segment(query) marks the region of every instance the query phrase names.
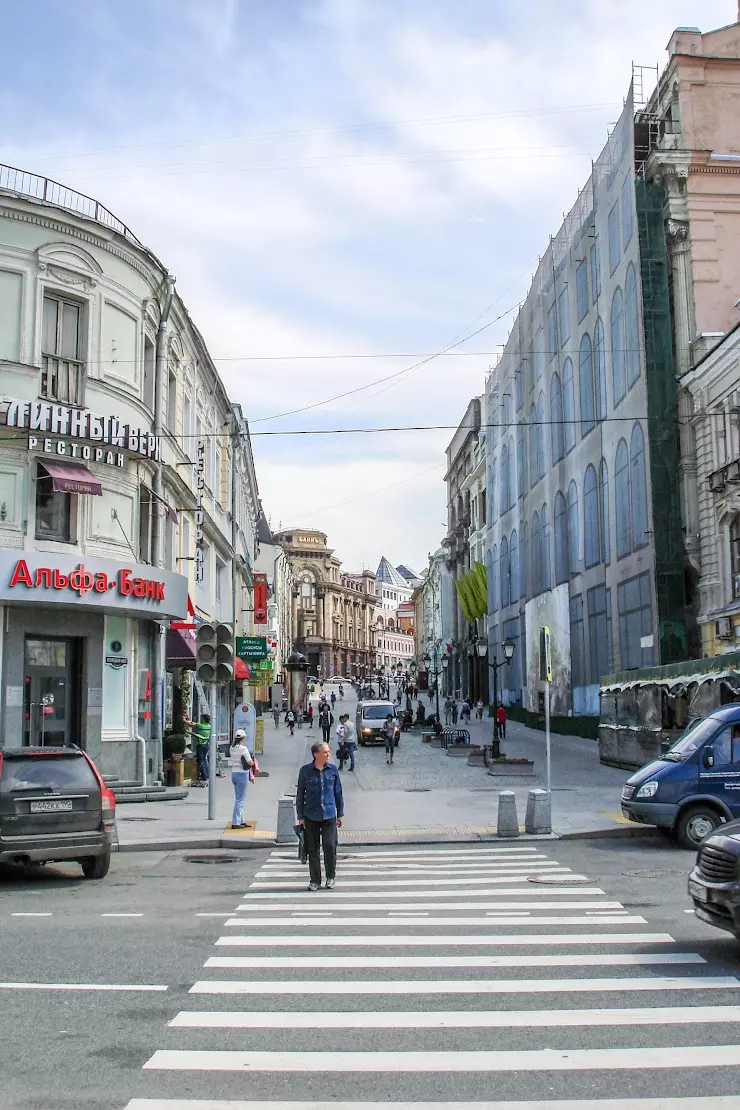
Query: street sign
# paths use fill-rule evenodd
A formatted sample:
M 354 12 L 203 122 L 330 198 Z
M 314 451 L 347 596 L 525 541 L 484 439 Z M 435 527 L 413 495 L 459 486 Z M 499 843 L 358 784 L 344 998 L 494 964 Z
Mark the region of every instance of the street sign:
M 256 718 L 255 725 L 255 733 L 253 754 L 264 754 L 264 718 Z
M 549 627 L 543 626 L 540 633 L 540 680 L 550 683 L 552 682 L 552 664 L 551 635 Z
M 256 666 L 257 669 L 262 672 L 271 672 L 273 667 L 273 662 L 269 659 L 264 659 L 257 661 Z
M 236 638 L 236 655 L 244 660 L 261 660 L 266 658 L 268 654 L 266 637 L 256 636 L 240 636 Z

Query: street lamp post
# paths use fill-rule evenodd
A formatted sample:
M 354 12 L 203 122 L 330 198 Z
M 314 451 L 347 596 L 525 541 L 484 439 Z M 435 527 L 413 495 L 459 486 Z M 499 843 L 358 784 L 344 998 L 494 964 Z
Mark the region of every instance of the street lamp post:
M 513 641 L 506 639 L 503 645 L 504 660 L 499 661 L 495 655 L 493 659 L 488 661 L 488 665 L 493 671 L 493 711 L 494 717 L 492 747 L 492 759 L 500 758 L 500 744 L 497 733 L 498 685 L 498 671 L 501 666 L 510 662 L 514 655 L 515 645 Z M 488 644 L 486 639 L 482 637 L 476 642 L 477 655 L 482 659 L 488 655 Z
M 435 657 L 435 669 L 430 672 L 432 660 L 431 655 L 427 654 L 422 658 L 428 673 L 434 674 L 436 707 L 436 713 L 437 721 L 440 722 L 439 689 L 439 678 L 446 670 L 449 663 L 447 656 L 443 656 L 441 662 L 441 670 L 436 669 L 436 654 Z

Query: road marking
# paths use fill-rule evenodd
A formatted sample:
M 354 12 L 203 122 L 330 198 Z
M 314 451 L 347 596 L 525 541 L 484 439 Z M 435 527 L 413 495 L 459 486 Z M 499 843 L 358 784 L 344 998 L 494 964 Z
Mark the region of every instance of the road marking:
M 311 919 L 323 917 L 332 917 L 332 911 L 302 911 L 300 915 L 308 919 Z M 287 921 L 283 917 L 275 919 L 266 919 L 271 923 L 287 924 Z M 226 925 L 233 921 L 242 921 L 245 919 L 230 919 L 225 922 Z M 298 916 L 298 914 L 293 913 L 290 917 Z
M 731 1067 L 740 1066 L 740 1045 L 639 1048 L 557 1049 L 500 1051 L 366 1052 L 255 1052 L 235 1050 L 158 1050 L 143 1066 L 148 1070 L 283 1072 L 334 1075 L 338 1073 L 465 1073 L 630 1070 L 639 1070 L 649 1075 L 650 1070 Z
M 518 870 L 512 873 L 482 877 L 467 876 L 463 878 L 441 878 L 436 880 L 438 884 L 450 886 L 465 886 L 472 884 L 502 883 L 516 881 L 523 882 L 527 881 L 527 873 L 538 874 L 545 874 L 541 868 L 534 867 Z M 346 881 L 342 875 L 342 887 L 373 887 L 386 888 L 390 886 L 400 886 L 409 887 L 427 885 L 431 877 L 419 878 L 364 880 L 354 880 Z M 269 879 L 269 885 L 275 888 L 295 891 L 295 881 L 281 881 L 275 882 Z M 565 875 L 570 869 L 564 868 L 560 871 L 549 870 L 547 874 L 559 878 L 561 874 Z M 253 890 L 264 884 L 255 882 L 251 885 Z
M 430 898 L 434 899 L 495 897 L 518 896 L 545 898 L 557 895 L 572 897 L 605 895 L 605 891 L 598 887 L 587 887 L 554 889 L 548 884 L 547 888 L 531 884 L 527 886 L 468 890 L 463 892 L 456 890 L 372 891 L 344 891 L 336 888 L 331 894 L 332 902 L 345 899 L 412 899 Z M 241 896 L 248 902 L 269 900 L 282 904 L 291 899 L 308 903 L 316 903 L 316 894 L 295 890 L 288 892 L 262 891 L 258 893 L 250 891 Z M 501 879 L 492 879 L 491 883 L 524 883 L 528 881 L 526 877 L 520 878 L 505 877 Z M 243 904 L 238 909 L 248 909 L 249 905 Z
M 709 1098 L 699 1097 L 677 1098 L 629 1098 L 552 1101 L 460 1102 L 365 1102 L 333 1101 L 329 1104 L 332 1110 L 379 1110 L 380 1106 L 385 1110 L 740 1110 L 740 1096 L 713 1096 Z M 143 1098 L 130 1100 L 124 1110 L 318 1110 L 320 1104 L 316 1102 L 273 1101 L 263 1102 L 233 1100 L 149 1099 Z
M 390 1029 L 513 1028 L 598 1027 L 732 1023 L 740 1022 L 740 1006 L 721 1006 L 671 1007 L 631 1007 L 607 1009 L 572 1009 L 505 1011 L 347 1011 L 294 1012 L 271 1011 L 181 1011 L 168 1024 L 174 1028 L 269 1029 Z
M 378 875 L 382 878 L 367 880 L 370 885 L 384 885 L 390 875 L 400 881 L 419 879 L 424 881 L 433 880 L 440 876 L 460 876 L 461 881 L 465 881 L 476 875 L 484 876 L 490 875 L 561 871 L 570 873 L 571 869 L 563 866 L 556 861 L 545 860 L 539 861 L 522 860 L 514 862 L 477 866 L 462 873 L 459 867 L 433 868 L 395 869 L 391 867 L 375 868 L 343 867 L 339 870 L 343 884 L 347 877 Z M 305 874 L 305 868 L 296 867 L 295 871 L 282 869 L 263 873 L 257 872 L 251 885 L 253 888 L 259 884 L 272 883 L 274 879 L 288 878 L 293 879 Z
M 488 858 L 481 860 L 458 860 L 453 858 L 427 862 L 415 861 L 399 861 L 386 860 L 375 862 L 358 860 L 342 861 L 342 871 L 360 869 L 365 873 L 373 871 L 382 873 L 397 871 L 402 873 L 418 871 L 436 873 L 440 869 L 465 872 L 492 867 L 510 866 L 514 864 L 522 865 L 547 860 L 548 856 L 537 854 L 523 856 L 507 856 Z M 293 863 L 280 863 L 267 861 L 255 873 L 275 874 L 284 871 L 294 872 L 302 870 L 303 866 L 297 861 Z
M 478 926 L 510 923 L 537 926 L 549 926 L 562 924 L 583 925 L 594 925 L 597 921 L 607 924 L 647 924 L 647 919 L 638 915 L 565 916 L 561 915 L 533 917 L 529 914 L 487 915 L 483 917 L 428 917 L 422 914 L 408 913 L 392 913 L 384 917 L 340 917 L 332 915 L 326 924 L 334 926 L 378 926 L 387 925 L 390 917 L 424 917 L 418 924 L 428 926 Z M 261 918 L 253 923 L 241 916 L 225 920 L 224 927 L 263 926 L 311 925 L 317 915 L 310 914 L 292 914 L 289 919 L 283 917 Z
M 167 985 L 115 984 L 88 984 L 0 982 L 0 990 L 36 990 L 121 992 L 163 992 L 168 990 Z
M 349 911 L 414 910 L 435 908 L 441 911 L 463 910 L 474 911 L 493 909 L 500 911 L 526 909 L 572 909 L 610 913 L 626 912 L 621 902 L 599 901 L 547 901 L 547 897 L 553 895 L 553 890 L 542 892 L 540 900 L 533 901 L 469 902 L 455 902 L 433 907 L 428 903 L 414 901 L 405 903 L 391 902 L 370 902 L 366 903 L 344 902 L 338 904 L 337 909 L 343 912 Z M 235 912 L 256 913 L 299 910 L 304 906 L 315 904 L 316 898 L 312 897 L 302 901 L 293 901 L 285 903 L 251 903 L 239 905 Z M 196 914 L 200 916 L 229 917 L 228 913 Z M 571 896 L 578 892 L 569 890 L 564 892 Z M 530 891 L 521 891 L 522 896 L 529 895 Z M 336 896 L 336 892 L 332 894 L 332 902 Z
M 411 936 L 382 934 L 353 936 L 348 935 L 330 937 L 333 947 L 435 947 L 524 946 L 537 946 L 631 944 L 675 944 L 673 936 L 666 933 L 609 933 L 559 934 L 530 935 L 514 934 L 497 936 L 485 935 L 473 935 Z M 257 936 L 234 935 L 220 937 L 215 941 L 215 946 L 240 947 L 301 947 L 314 944 L 320 946 L 326 944 L 326 937 L 313 935 L 275 936 Z
M 428 911 L 415 912 L 413 911 L 397 911 L 388 913 L 388 917 L 407 918 L 425 918 L 429 917 Z M 343 919 L 345 923 L 354 921 L 356 919 L 350 918 Z
M 482 857 L 516 854 L 538 854 L 539 848 L 510 845 L 490 848 L 465 848 L 458 851 L 454 849 L 439 849 L 433 848 L 421 849 L 370 851 L 357 851 L 350 853 L 342 851 L 341 855 L 348 855 L 353 860 L 378 860 L 414 857 L 426 857 L 434 859 L 449 857 L 453 858 Z M 290 853 L 272 852 L 269 860 L 294 862 L 295 858 L 295 852 Z
M 384 995 L 511 994 L 616 992 L 733 989 L 740 989 L 740 980 L 730 976 L 667 976 L 669 977 L 588 978 L 508 980 L 412 980 L 408 981 L 388 980 L 349 981 L 317 980 L 204 980 L 196 982 L 190 989 L 190 994 L 262 995 L 304 995 L 309 988 L 312 995 Z
M 142 913 L 138 913 L 119 912 L 115 913 L 103 913 L 99 916 L 106 918 L 140 918 L 145 915 Z
M 413 956 L 332 956 L 331 963 L 335 969 L 362 968 L 411 968 L 550 967 L 595 966 L 635 966 L 705 964 L 704 958 L 695 953 L 663 953 L 617 954 L 613 953 L 597 954 L 586 953 L 572 954 L 454 956 L 447 955 Z M 281 968 L 316 968 L 326 971 L 327 956 L 280 956 L 256 957 L 249 956 L 209 957 L 203 965 L 208 968 L 276 969 Z
M 20 917 L 51 917 L 53 913 L 49 912 L 12 912 L 9 916 Z

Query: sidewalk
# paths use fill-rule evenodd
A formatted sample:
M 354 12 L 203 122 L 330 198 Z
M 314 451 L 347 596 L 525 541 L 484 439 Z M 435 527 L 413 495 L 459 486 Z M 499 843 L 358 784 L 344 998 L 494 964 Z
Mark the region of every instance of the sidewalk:
M 356 844 L 487 840 L 495 837 L 498 791 L 514 790 L 522 832 L 528 790 L 545 786 L 545 734 L 510 721 L 502 748 L 509 755 L 525 756 L 535 761 L 534 776 L 490 776 L 483 767 L 468 767 L 465 757 L 449 757 L 444 750 L 422 744 L 419 732 L 403 733 L 393 766 L 386 765 L 383 747 L 357 748 L 356 773 L 343 773 L 346 819 L 339 840 Z M 284 725 L 277 729 L 266 719 L 264 753 L 259 759 L 261 769 L 269 774 L 249 786 L 245 811 L 250 829 L 232 832 L 229 827 L 234 794 L 229 776 L 216 780 L 216 821 L 207 821 L 207 789 L 192 789 L 183 801 L 120 806 L 117 818 L 118 845 L 120 851 L 259 847 L 274 842 L 278 797 L 294 791 L 299 767 L 310 759 L 309 746 L 320 734 L 317 728 L 297 730 L 293 739 Z M 580 737 L 552 736 L 552 835 L 563 838 L 650 835 L 652 830 L 627 823 L 620 814 L 620 792 L 628 773 L 599 764 L 597 743 Z M 470 722 L 471 743 L 491 742 L 491 721 Z M 344 711 L 354 712 L 354 703 L 344 701 Z

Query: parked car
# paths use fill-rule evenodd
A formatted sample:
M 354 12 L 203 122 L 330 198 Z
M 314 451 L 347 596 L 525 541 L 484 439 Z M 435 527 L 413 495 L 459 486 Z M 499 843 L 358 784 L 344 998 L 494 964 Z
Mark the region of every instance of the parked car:
M 106 875 L 110 866 L 111 844 L 115 819 L 115 797 L 105 784 L 91 758 L 79 748 L 73 746 L 64 748 L 28 747 L 0 750 L 0 862 L 21 864 L 78 861 L 86 878 L 101 879 Z
M 659 827 L 676 836 L 682 847 L 697 849 L 707 836 L 724 823 L 740 817 L 740 702 L 719 708 L 700 720 L 691 723 L 669 750 L 631 776 L 622 790 L 622 812 L 629 820 Z
M 384 743 L 384 729 L 388 715 L 394 716 L 395 708 L 391 702 L 385 701 L 365 701 L 358 703 L 356 714 L 356 729 L 359 745 L 364 746 L 369 743 Z
M 734 821 L 722 826 L 707 836 L 700 846 L 696 862 L 688 881 L 688 892 L 693 901 L 696 916 L 709 924 L 732 933 L 740 940 L 740 821 Z

